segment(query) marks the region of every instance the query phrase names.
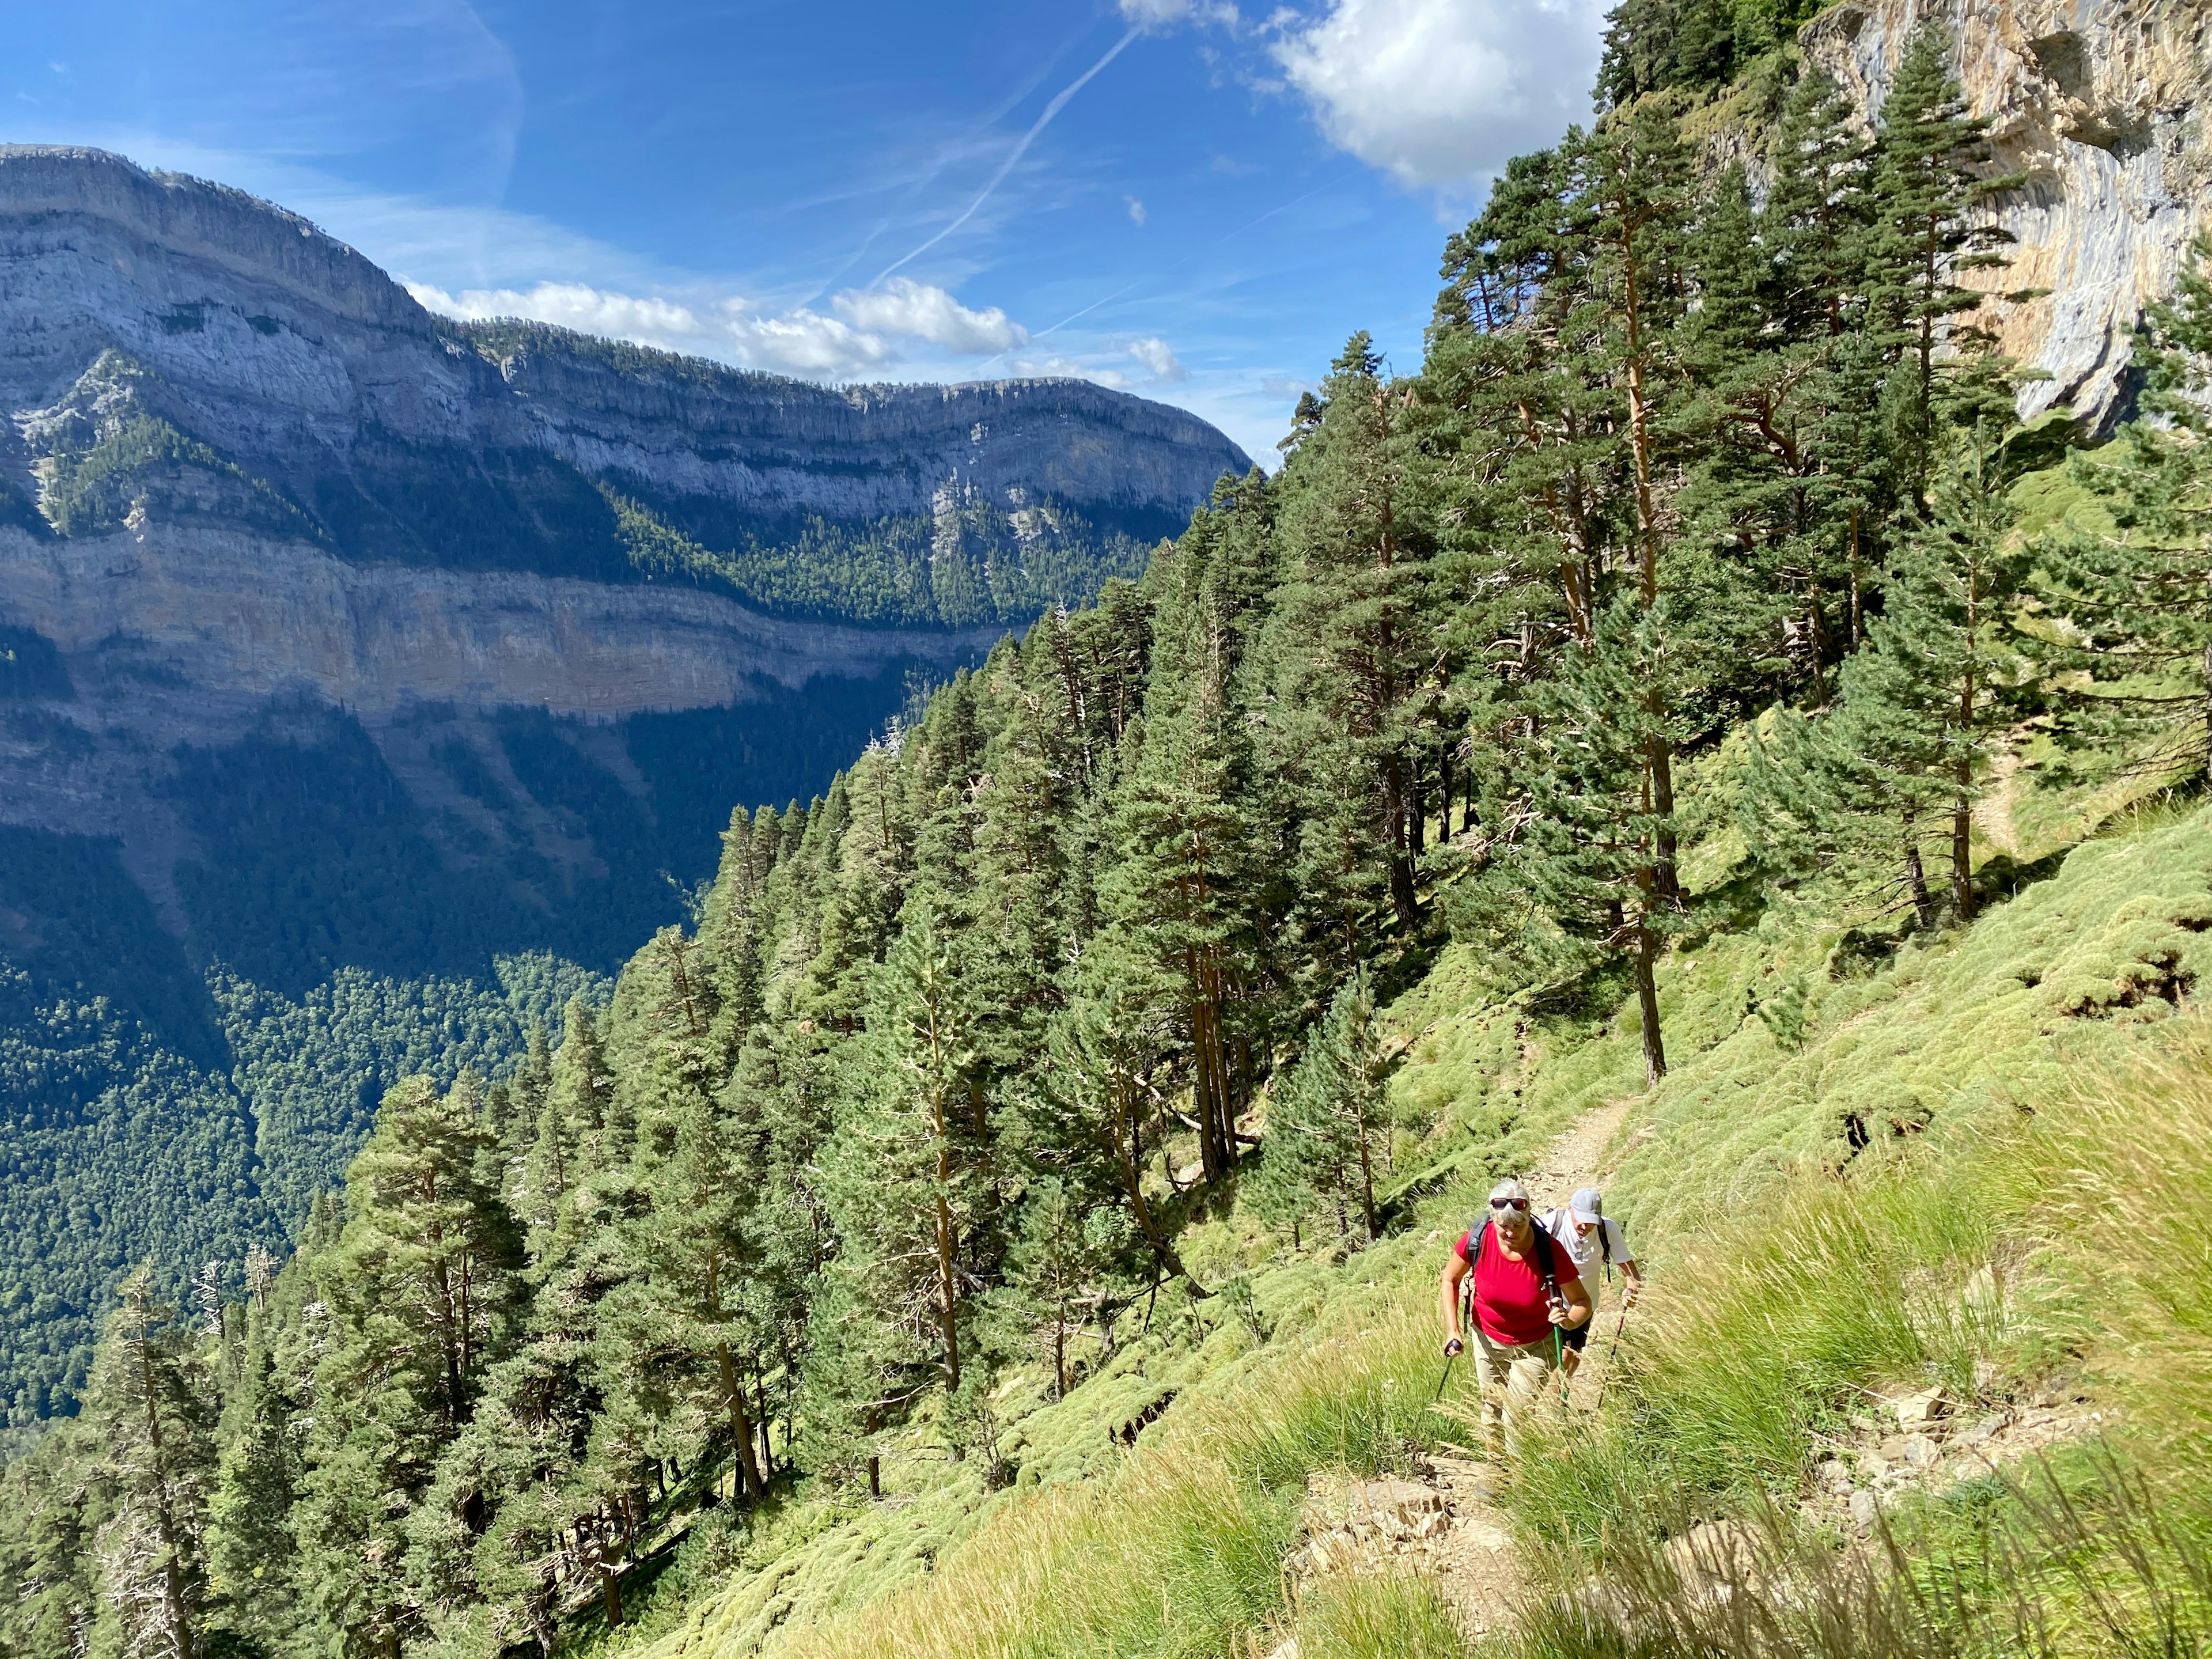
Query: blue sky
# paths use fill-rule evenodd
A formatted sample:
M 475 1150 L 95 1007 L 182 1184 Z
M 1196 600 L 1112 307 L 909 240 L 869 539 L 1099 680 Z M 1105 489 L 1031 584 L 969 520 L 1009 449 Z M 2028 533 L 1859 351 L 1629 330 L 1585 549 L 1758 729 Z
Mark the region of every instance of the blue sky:
M 1310 0 L 1267 11 L 1222 0 L 1037 0 L 954 5 L 800 0 L 616 4 L 608 0 L 310 0 L 304 3 L 0 0 L 11 48 L 0 75 L 6 141 L 89 143 L 243 187 L 305 214 L 455 314 L 519 313 L 821 380 L 951 380 L 1073 373 L 1194 409 L 1267 460 L 1300 386 L 1316 380 L 1351 330 L 1366 327 L 1400 367 L 1416 366 L 1443 235 L 1474 208 L 1506 155 L 1549 141 L 1586 111 L 1605 0 Z

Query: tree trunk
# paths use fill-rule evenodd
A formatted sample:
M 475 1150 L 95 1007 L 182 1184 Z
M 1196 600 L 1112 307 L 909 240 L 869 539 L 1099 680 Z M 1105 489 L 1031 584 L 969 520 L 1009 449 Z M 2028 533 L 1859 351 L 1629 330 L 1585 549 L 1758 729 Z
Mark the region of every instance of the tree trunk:
M 1137 1104 L 1129 1098 L 1126 1083 L 1118 1081 L 1115 1086 L 1127 1133 L 1127 1148 L 1118 1127 L 1114 1133 L 1116 1170 L 1133 1216 L 1159 1266 L 1185 1280 L 1200 1298 L 1210 1294 L 1193 1279 L 1170 1241 L 1164 1236 L 1151 1212 L 1141 1189 L 1141 1120 Z
M 1418 755 L 1409 760 L 1407 767 L 1408 781 L 1407 820 L 1409 852 L 1412 859 L 1418 860 L 1425 853 L 1426 846 L 1425 816 L 1425 781 Z
M 133 1297 L 137 1327 L 137 1355 L 146 1414 L 155 1520 L 161 1549 L 163 1614 L 178 1659 L 193 1659 L 192 1630 L 185 1605 L 180 1557 L 181 1545 L 170 1496 L 156 1383 L 154 1376 L 148 1328 L 151 1315 L 143 1297 Z
M 1637 925 L 1634 974 L 1641 1020 L 1643 1044 L 1647 1078 L 1647 1090 L 1656 1086 L 1668 1072 L 1655 980 L 1656 938 L 1646 921 L 1640 917 Z
M 1389 882 L 1394 910 L 1401 929 L 1409 933 L 1417 927 L 1419 917 L 1419 905 L 1413 861 L 1401 852 L 1395 852 L 1390 859 Z
M 1360 1111 L 1357 1126 L 1362 1188 L 1363 1218 L 1369 1243 L 1375 1243 L 1379 1236 L 1375 1207 L 1370 1140 L 1370 1127 L 1364 1108 Z
M 1927 882 L 1918 845 L 1913 832 L 1911 819 L 1908 814 L 1905 825 L 1905 869 L 1917 925 L 1923 929 L 1932 927 L 1936 920 L 1936 905 Z
M 749 1481 L 754 1496 L 766 1497 L 766 1486 L 757 1462 L 742 1383 L 726 1342 L 716 1346 L 717 1361 L 730 1412 L 731 1427 L 739 1462 L 739 1498 L 745 1497 L 744 1486 Z
M 757 1408 L 757 1430 L 760 1443 L 760 1460 L 764 1476 L 769 1480 L 774 1480 L 776 1471 L 772 1455 L 771 1435 L 771 1411 L 766 1394 L 764 1370 L 756 1369 L 756 1402 Z
M 960 1384 L 960 1364 L 956 1318 L 957 1298 L 956 1256 L 954 1230 L 950 1207 L 941 1188 L 949 1179 L 949 1151 L 939 1151 L 939 1190 L 936 1198 L 936 1237 L 945 1368 L 949 1389 L 957 1390 Z
M 1414 871 L 1406 837 L 1406 805 L 1407 794 L 1405 757 L 1393 752 L 1382 764 L 1382 818 L 1388 838 L 1390 891 L 1395 916 L 1401 931 L 1411 933 L 1419 921 L 1419 913 Z
M 2204 714 L 2205 738 L 2203 770 L 2207 781 L 2212 781 L 2212 641 L 2208 641 L 2203 655 L 2202 672 L 2205 690 Z
M 1850 552 L 1849 556 L 1850 585 L 1848 638 L 1850 649 L 1856 650 L 1864 643 L 1863 609 L 1860 573 L 1861 540 L 1861 509 L 1856 503 L 1850 511 Z
M 1680 898 L 1678 837 L 1673 821 L 1674 805 L 1671 772 L 1672 746 L 1660 723 L 1666 710 L 1656 685 L 1647 695 L 1654 729 L 1647 742 L 1647 763 L 1650 788 L 1650 810 L 1656 822 L 1652 888 L 1661 903 L 1677 907 Z
M 1194 994 L 1188 1013 L 1191 1036 L 1194 1115 L 1199 1136 L 1201 1169 L 1208 1183 L 1225 1176 L 1234 1158 L 1233 1109 L 1230 1098 L 1226 1052 L 1220 1025 L 1222 975 L 1209 952 L 1186 948 L 1186 969 Z
M 1960 921 L 1971 921 L 1974 915 L 1974 897 L 1971 884 L 1970 841 L 1972 806 L 1966 775 L 1969 763 L 1960 762 L 1960 792 L 1954 804 L 1952 831 L 1951 885 L 1954 908 Z

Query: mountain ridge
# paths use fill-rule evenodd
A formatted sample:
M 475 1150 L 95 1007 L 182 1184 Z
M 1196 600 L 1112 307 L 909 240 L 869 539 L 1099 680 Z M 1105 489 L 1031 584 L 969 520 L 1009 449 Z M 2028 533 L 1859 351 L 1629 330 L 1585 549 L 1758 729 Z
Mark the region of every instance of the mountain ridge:
M 74 1408 L 98 1307 L 125 1260 L 199 1261 L 280 1241 L 353 1155 L 383 1089 L 409 1071 L 504 1076 L 521 1060 L 526 1032 L 685 910 L 714 867 L 732 805 L 808 801 L 927 686 L 981 661 L 996 640 L 1142 566 L 1244 454 L 1195 416 L 1079 382 L 830 389 L 518 322 L 467 325 L 434 316 L 358 251 L 247 193 L 82 149 L 0 146 L 0 1218 L 27 1257 L 0 1269 L 0 1419 L 25 1423 Z
M 572 507 L 557 479 L 520 476 L 533 465 L 622 476 L 678 502 L 698 496 L 740 510 L 772 534 L 811 514 L 843 521 L 908 514 L 939 521 L 960 496 L 982 495 L 1011 518 L 1051 502 L 1150 540 L 1172 532 L 1221 472 L 1249 470 L 1243 453 L 1194 416 L 1081 380 L 831 388 L 515 321 L 469 325 L 436 317 L 363 256 L 284 210 L 185 175 L 150 173 L 106 151 L 0 147 L 0 220 L 7 246 L 0 310 L 21 322 L 0 350 L 0 399 L 24 413 L 62 403 L 105 351 L 121 352 L 161 389 L 175 425 L 285 494 L 351 557 L 443 561 L 460 533 L 410 494 L 448 487 L 468 464 L 515 498 L 491 520 L 518 551 L 471 550 L 526 568 L 548 534 L 531 512 Z M 39 500 L 42 456 L 30 434 L 17 430 L 0 465 L 18 492 Z

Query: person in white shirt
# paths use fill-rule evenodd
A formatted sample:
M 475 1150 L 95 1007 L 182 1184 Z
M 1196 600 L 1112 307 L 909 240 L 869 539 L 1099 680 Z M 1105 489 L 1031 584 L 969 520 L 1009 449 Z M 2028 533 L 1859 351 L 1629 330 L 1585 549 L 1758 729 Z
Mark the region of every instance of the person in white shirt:
M 1622 1308 L 1632 1307 L 1641 1290 L 1641 1275 L 1620 1221 L 1604 1215 L 1601 1192 L 1587 1187 L 1574 1193 L 1566 1206 L 1546 1212 L 1541 1224 L 1573 1259 L 1582 1282 L 1589 1293 L 1592 1317 L 1571 1329 L 1562 1329 L 1563 1369 L 1571 1378 L 1578 1366 L 1590 1331 L 1594 1328 L 1603 1283 L 1610 1278 L 1610 1269 L 1618 1268 L 1624 1281 Z

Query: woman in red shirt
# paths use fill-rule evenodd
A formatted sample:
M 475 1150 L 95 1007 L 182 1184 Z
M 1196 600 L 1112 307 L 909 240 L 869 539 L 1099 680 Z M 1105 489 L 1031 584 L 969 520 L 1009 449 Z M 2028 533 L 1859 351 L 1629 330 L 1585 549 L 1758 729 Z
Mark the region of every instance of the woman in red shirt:
M 1578 1328 L 1591 1317 L 1591 1304 L 1571 1255 L 1537 1228 L 1531 1218 L 1529 1194 L 1517 1180 L 1499 1182 L 1490 1195 L 1490 1219 L 1479 1231 L 1472 1228 L 1454 1247 L 1440 1283 L 1440 1300 L 1447 1335 L 1444 1351 L 1448 1358 L 1463 1351 L 1460 1287 L 1472 1274 L 1476 1372 L 1486 1439 L 1494 1452 L 1501 1443 L 1510 1451 L 1518 1419 L 1543 1398 L 1560 1351 L 1555 1331 Z

